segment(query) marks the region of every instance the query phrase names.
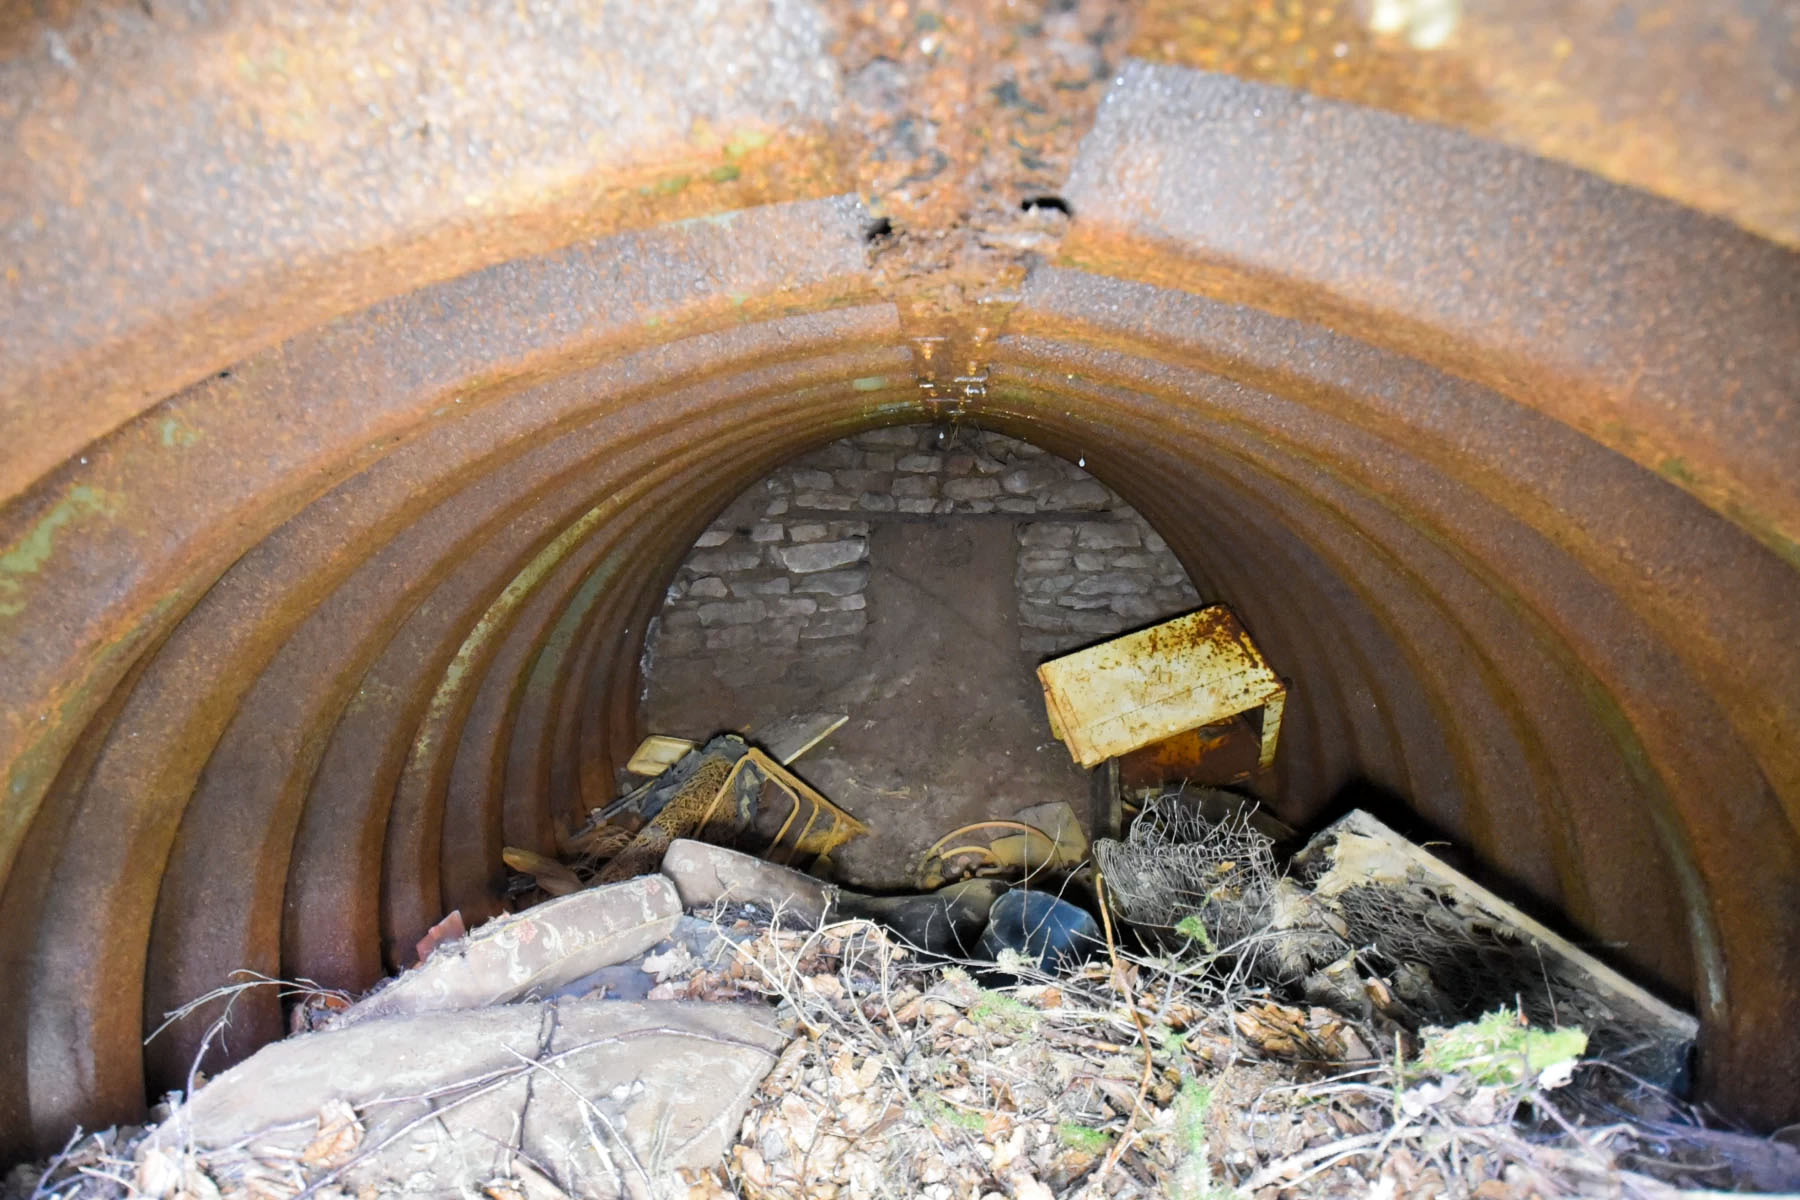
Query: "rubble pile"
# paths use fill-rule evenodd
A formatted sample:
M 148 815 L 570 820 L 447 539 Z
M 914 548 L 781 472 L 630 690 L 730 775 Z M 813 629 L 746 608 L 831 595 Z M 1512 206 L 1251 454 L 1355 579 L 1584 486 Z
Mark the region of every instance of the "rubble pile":
M 990 962 L 923 954 L 876 921 L 833 917 L 834 892 L 810 878 L 717 846 L 678 840 L 657 874 L 556 899 L 439 945 L 422 965 L 352 1004 L 309 999 L 301 1032 L 175 1099 L 156 1127 L 83 1138 L 45 1168 L 15 1172 L 8 1195 L 275 1199 L 426 1195 L 521 1200 L 600 1196 L 830 1200 L 857 1198 L 1204 1198 L 1336 1195 L 1502 1199 L 1679 1195 L 1649 1170 L 1691 1186 L 1775 1185 L 1800 1162 L 1791 1147 L 1706 1128 L 1693 1112 L 1654 1088 L 1630 1088 L 1633 1120 L 1592 1120 L 1591 1098 L 1626 1096 L 1583 1061 L 1585 1033 L 1533 1025 L 1513 1010 L 1394 1043 L 1368 1018 L 1317 1004 L 1292 1003 L 1223 969 L 1231 947 L 1130 948 L 1112 934 L 1091 961 L 1035 960 L 1008 948 Z
M 0 1200 L 145 1197 L 155 1200 L 375 1200 L 382 1197 L 683 1200 L 1219 1200 L 1321 1195 L 1403 1200 L 1675 1197 L 1685 1188 L 1788 1190 L 1800 1187 L 1800 1149 L 1735 1131 L 1677 1099 L 1698 1025 L 1365 814 L 1352 812 L 1290 856 L 1277 846 L 1290 832 L 1232 793 L 1178 788 L 1123 797 L 1115 771 L 1097 791 L 1093 841 L 1067 803 L 1050 802 L 946 832 L 910 868 L 917 892 L 876 897 L 827 882 L 832 851 L 869 828 L 786 769 L 846 718 L 806 713 L 747 740 L 648 738 L 627 769 L 644 778 L 559 845 L 560 857 L 508 847 L 516 910 L 468 931 L 452 912 L 418 944 L 419 963 L 360 998 L 256 977 L 201 997 L 170 1020 L 227 1001 L 205 1044 L 228 1029 L 231 1001 L 251 987 L 284 987 L 294 1033 L 208 1081 L 195 1073 L 146 1128 L 74 1135 L 61 1155 L 9 1175 Z M 1059 734 L 1102 760 L 1223 717 L 1131 657 L 1102 646 L 1045 687 L 1062 712 Z M 1183 625 L 1226 636 L 1241 652 L 1208 661 L 1259 679 L 1232 702 L 1262 709 L 1253 731 L 1264 760 L 1274 751 L 1285 687 L 1242 643 L 1228 615 L 1206 610 Z M 1158 654 L 1194 652 L 1191 638 L 1169 638 Z M 1146 687 L 1165 690 L 1153 706 L 1129 701 Z

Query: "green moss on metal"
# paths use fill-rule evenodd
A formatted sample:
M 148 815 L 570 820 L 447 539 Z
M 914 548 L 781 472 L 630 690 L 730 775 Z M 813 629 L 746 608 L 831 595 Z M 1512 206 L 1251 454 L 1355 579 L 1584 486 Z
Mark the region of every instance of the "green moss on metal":
M 201 437 L 198 431 L 184 425 L 175 417 L 168 417 L 161 422 L 159 428 L 160 441 L 164 447 L 177 448 L 189 447 L 197 443 Z
M 194 596 L 177 591 L 158 599 L 127 635 L 100 647 L 88 662 L 86 675 L 50 711 L 39 713 L 37 740 L 25 748 L 9 766 L 6 794 L 11 803 L 0 804 L 0 876 L 7 871 L 19 841 L 37 810 L 37 803 L 62 768 L 72 732 L 83 727 L 145 645 L 163 632 L 174 613 L 187 610 Z
M 548 690 L 574 643 L 574 639 L 603 592 L 604 587 L 613 581 L 622 566 L 622 555 L 615 550 L 605 558 L 581 584 L 538 653 L 526 682 L 526 691 L 530 694 L 542 694 Z
M 1729 518 L 1746 529 L 1792 566 L 1800 569 L 1800 543 L 1789 537 L 1765 516 L 1748 511 L 1738 504 L 1727 501 L 1722 509 Z
M 588 510 L 534 556 L 532 560 L 516 574 L 470 630 L 439 681 L 409 753 L 408 772 L 420 770 L 431 761 L 436 744 L 446 731 L 445 727 L 476 664 L 484 659 L 486 650 L 508 626 L 517 610 L 549 573 L 603 522 L 616 514 L 622 502 L 616 495 Z
M 914 400 L 884 402 L 872 405 L 865 412 L 865 416 L 878 419 L 899 418 L 891 423 L 899 424 L 915 422 L 928 415 L 926 406 Z
M 1686 485 L 1692 485 L 1697 482 L 1694 472 L 1682 458 L 1674 456 L 1662 458 L 1657 467 L 1659 473 L 1670 480 Z
M 742 158 L 751 152 L 767 145 L 771 139 L 770 134 L 763 130 L 747 129 L 739 131 L 725 147 L 725 152 L 728 157 L 736 159 Z
M 35 575 L 53 555 L 58 534 L 76 522 L 96 516 L 112 516 L 117 511 L 118 499 L 103 490 L 84 485 L 76 485 L 56 504 L 16 543 L 0 555 L 0 617 L 16 616 L 26 608 L 21 596 L 24 587 L 20 577 Z
M 645 185 L 639 189 L 640 194 L 647 196 L 667 196 L 677 194 L 685 190 L 693 180 L 689 173 L 678 173 Z
M 719 213 L 713 213 L 680 219 L 669 223 L 667 228 L 676 229 L 705 225 L 720 229 L 731 229 L 736 222 L 737 213 L 730 211 Z

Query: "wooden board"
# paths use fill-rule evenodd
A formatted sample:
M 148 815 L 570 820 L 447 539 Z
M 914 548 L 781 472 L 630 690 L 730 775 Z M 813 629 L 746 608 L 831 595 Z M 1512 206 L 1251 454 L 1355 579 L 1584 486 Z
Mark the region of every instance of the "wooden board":
M 663 735 L 651 735 L 642 741 L 627 764 L 627 771 L 637 776 L 655 777 L 660 775 L 695 749 L 696 743 L 690 740 Z

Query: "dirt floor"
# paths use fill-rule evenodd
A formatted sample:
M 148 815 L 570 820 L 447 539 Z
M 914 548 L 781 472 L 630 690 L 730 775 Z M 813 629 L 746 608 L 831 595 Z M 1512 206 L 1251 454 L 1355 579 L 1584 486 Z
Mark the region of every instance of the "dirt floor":
M 873 830 L 834 856 L 843 881 L 874 890 L 907 887 L 923 852 L 944 833 L 970 821 L 1009 815 L 1046 801 L 1067 800 L 1086 819 L 1088 780 L 1049 731 L 1032 659 L 1020 651 L 1013 580 L 1016 539 L 1010 520 L 974 518 L 937 522 L 880 522 L 871 530 L 868 640 L 862 652 L 825 658 L 803 651 L 736 652 L 705 661 L 673 661 L 653 666 L 644 703 L 646 730 L 697 738 L 728 729 L 751 731 L 797 712 L 825 710 L 850 714 L 849 723 L 795 765 L 798 773 L 821 792 L 869 824 Z

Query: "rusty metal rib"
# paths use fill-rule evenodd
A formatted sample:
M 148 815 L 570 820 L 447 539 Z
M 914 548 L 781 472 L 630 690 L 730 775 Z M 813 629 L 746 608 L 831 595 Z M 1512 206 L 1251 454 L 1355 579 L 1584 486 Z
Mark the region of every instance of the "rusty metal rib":
M 344 116 L 386 103 L 405 130 L 416 63 L 316 126 L 283 126 L 234 80 L 296 34 L 283 20 L 231 13 L 210 30 L 72 10 L 0 45 L 0 220 L 23 250 L 0 295 L 0 770 L 0 975 L 16 986 L 1 1027 L 0 1156 L 60 1144 L 72 1124 L 130 1119 L 186 1066 L 193 1030 L 140 1051 L 146 1021 L 244 967 L 365 987 L 449 907 L 494 911 L 502 841 L 543 845 L 613 791 L 613 767 L 635 742 L 643 636 L 688 545 L 730 498 L 781 461 L 862 428 L 928 420 L 975 422 L 1084 460 L 1154 523 L 1208 598 L 1229 601 L 1293 687 L 1270 804 L 1301 825 L 1350 800 L 1399 806 L 1473 850 L 1483 869 L 1703 1016 L 1701 1084 L 1718 1104 L 1771 1125 L 1800 1117 L 1800 1043 L 1766 1036 L 1800 1020 L 1800 483 L 1800 259 L 1717 216 L 1793 241 L 1793 206 L 1729 144 L 1778 72 L 1763 54 L 1736 78 L 1706 60 L 1681 65 L 1711 107 L 1679 118 L 1720 140 L 1681 149 L 1709 175 L 1686 183 L 1653 160 L 1655 88 L 1620 98 L 1620 126 L 1555 137 L 1555 115 L 1593 119 L 1576 90 L 1531 119 L 1508 93 L 1489 140 L 1444 60 L 1342 33 L 1348 9 L 1291 43 L 1296 54 L 1342 36 L 1357 70 L 1296 69 L 1297 92 L 1169 64 L 1211 62 L 1262 79 L 1260 18 L 1240 13 L 1244 51 L 1207 57 L 1181 0 L 1149 5 L 1136 32 L 1111 0 L 1048 9 L 979 1 L 927 47 L 912 9 L 775 0 L 737 22 L 695 31 L 662 10 L 519 45 L 505 17 L 470 54 L 472 105 L 556 92 L 576 107 L 487 141 L 408 173 L 431 138 L 384 142 Z M 622 99 L 569 55 L 587 46 L 613 64 L 675 44 L 698 66 Z M 1466 36 L 1502 57 L 1541 41 L 1531 14 L 1471 0 Z M 338 44 L 366 49 L 424 19 L 399 2 L 329 19 Z M 266 995 L 245 1002 L 234 1055 L 280 1027 Z M 328 95 L 345 63 L 323 54 L 280 78 Z M 1571 52 L 1629 81 L 1636 59 L 1596 38 Z M 179 98 L 156 156 L 140 98 Z M 953 119 L 938 157 L 904 148 Z M 769 70 L 715 87 L 747 55 Z M 229 183 L 239 222 L 209 209 Z M 1712 9 L 1677 5 L 1685 29 Z

